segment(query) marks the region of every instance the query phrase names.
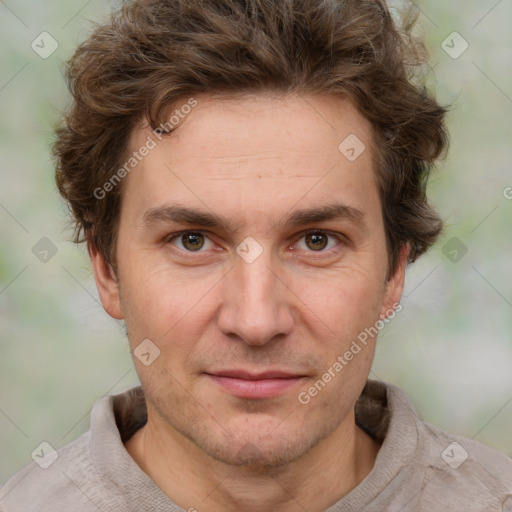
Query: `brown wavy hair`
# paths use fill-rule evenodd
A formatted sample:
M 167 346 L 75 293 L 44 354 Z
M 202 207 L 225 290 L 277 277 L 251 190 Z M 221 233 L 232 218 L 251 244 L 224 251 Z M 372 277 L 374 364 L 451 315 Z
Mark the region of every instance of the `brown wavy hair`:
M 388 249 L 390 274 L 396 267 L 402 245 L 409 245 L 409 263 L 427 250 L 442 231 L 442 221 L 426 199 L 427 179 L 436 160 L 443 156 L 448 145 L 448 136 L 444 121 L 447 108 L 439 105 L 425 87 L 425 71 L 428 56 L 423 41 L 415 35 L 413 29 L 418 13 L 413 4 L 404 12 L 391 11 L 381 0 L 138 0 L 127 2 L 81 44 L 67 64 L 66 75 L 73 101 L 56 133 L 53 153 L 56 160 L 56 182 L 75 219 L 75 242 L 88 240 L 115 266 L 115 246 L 122 192 L 122 186 L 115 187 L 100 201 L 93 192 L 112 177 L 125 162 L 130 136 L 143 118 L 156 130 L 179 99 L 201 93 L 228 94 L 268 92 L 309 94 L 338 94 L 350 99 L 371 123 L 373 130 L 373 160 L 378 178 Z

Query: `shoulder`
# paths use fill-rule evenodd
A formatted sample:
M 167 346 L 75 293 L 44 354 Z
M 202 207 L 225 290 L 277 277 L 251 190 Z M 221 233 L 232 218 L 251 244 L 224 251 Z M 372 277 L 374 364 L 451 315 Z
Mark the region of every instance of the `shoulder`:
M 440 428 L 420 420 L 418 424 L 418 431 L 420 444 L 419 452 L 424 460 L 434 467 L 441 469 L 450 474 L 456 474 L 467 477 L 471 475 L 485 475 L 484 480 L 492 479 L 492 486 L 502 487 L 512 491 L 512 459 L 492 448 L 474 440 L 450 433 Z
M 41 512 L 54 512 L 74 510 L 87 512 L 98 510 L 93 501 L 94 495 L 89 496 L 89 490 L 93 490 L 97 477 L 97 473 L 89 449 L 90 432 L 86 432 L 79 438 L 53 453 L 44 453 L 44 448 L 42 448 L 40 461 L 30 463 L 12 476 L 0 490 L 0 511 L 5 512 L 26 512 L 30 510 Z
M 420 501 L 424 507 L 429 507 L 441 500 L 455 509 L 463 503 L 466 511 L 496 511 L 509 510 L 512 505 L 512 459 L 494 449 L 474 440 L 456 435 L 421 420 L 418 423 L 418 441 L 417 457 L 414 463 L 422 466 L 423 476 L 421 497 Z M 488 508 L 482 509 L 485 504 Z
M 492 448 L 474 440 L 457 435 L 424 421 L 418 416 L 412 403 L 404 392 L 395 385 L 386 384 L 388 403 L 391 414 L 391 427 L 388 432 L 391 438 L 393 451 L 407 450 L 407 456 L 402 459 L 401 473 L 414 483 L 406 493 L 410 502 L 415 504 L 415 510 L 438 510 L 439 504 L 443 504 L 443 510 L 460 510 L 462 505 L 466 512 L 480 512 L 512 510 L 512 459 Z

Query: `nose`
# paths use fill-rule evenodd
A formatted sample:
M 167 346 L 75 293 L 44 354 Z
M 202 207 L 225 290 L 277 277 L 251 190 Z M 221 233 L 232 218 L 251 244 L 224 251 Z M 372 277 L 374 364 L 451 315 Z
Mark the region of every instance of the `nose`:
M 219 329 L 228 337 L 240 339 L 247 344 L 256 346 L 268 343 L 280 336 L 282 337 L 290 334 L 293 328 L 293 309 L 290 299 L 293 295 L 279 274 L 278 266 L 272 264 L 272 255 L 266 250 L 254 261 L 249 263 L 236 254 L 234 268 L 227 274 L 222 283 L 222 303 L 218 318 Z

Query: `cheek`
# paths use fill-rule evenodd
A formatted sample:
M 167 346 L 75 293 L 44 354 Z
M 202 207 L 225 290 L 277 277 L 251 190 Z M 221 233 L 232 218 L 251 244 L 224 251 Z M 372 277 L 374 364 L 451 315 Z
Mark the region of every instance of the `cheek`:
M 297 294 L 311 311 L 310 315 L 314 315 L 324 322 L 331 332 L 345 340 L 356 336 L 363 329 L 374 323 L 379 317 L 382 302 L 384 295 L 384 288 L 379 279 L 369 273 L 370 272 L 348 272 L 339 273 L 313 278 L 307 275 L 296 281 Z
M 170 322 L 182 316 L 200 302 L 205 293 L 215 282 L 212 273 L 200 275 L 192 269 L 177 269 L 165 261 L 165 257 L 153 251 L 139 251 L 139 254 L 133 254 L 123 259 L 123 272 L 121 273 L 122 299 L 130 309 L 132 315 L 138 315 L 155 321 Z
M 166 265 L 138 264 L 135 258 L 130 261 L 131 268 L 125 267 L 125 278 L 120 281 L 120 290 L 121 302 L 125 317 L 129 341 L 133 352 L 143 340 L 149 339 L 159 348 L 160 354 L 151 367 L 157 368 L 183 366 L 195 348 L 195 341 L 200 339 L 214 307 L 212 300 L 215 294 L 214 287 L 220 276 L 212 272 L 208 276 L 191 278 L 187 273 L 173 271 Z M 145 372 L 145 367 L 140 367 L 140 372 Z

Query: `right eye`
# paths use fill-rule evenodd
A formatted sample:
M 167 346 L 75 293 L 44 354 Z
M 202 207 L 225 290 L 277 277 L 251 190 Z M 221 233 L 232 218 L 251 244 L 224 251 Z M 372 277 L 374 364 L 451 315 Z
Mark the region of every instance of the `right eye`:
M 170 243 L 184 252 L 205 252 L 202 250 L 206 245 L 206 250 L 214 245 L 205 234 L 195 231 L 183 231 L 185 232 L 175 233 L 168 238 L 167 243 Z M 208 241 L 212 245 L 208 248 Z

